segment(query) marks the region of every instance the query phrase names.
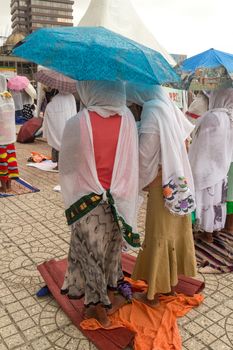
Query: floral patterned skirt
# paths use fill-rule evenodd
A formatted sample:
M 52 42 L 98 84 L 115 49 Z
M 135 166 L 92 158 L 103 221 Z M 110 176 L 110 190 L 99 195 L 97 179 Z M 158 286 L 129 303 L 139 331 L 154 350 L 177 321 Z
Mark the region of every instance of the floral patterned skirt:
M 227 177 L 214 186 L 205 189 L 200 191 L 196 191 L 196 221 L 194 227 L 195 231 L 201 231 L 210 232 L 219 231 L 224 228 L 225 225 L 226 215 Z
M 62 288 L 62 292 L 66 291 L 70 299 L 78 299 L 84 297 L 84 306 L 95 305 L 99 303 L 106 307 L 111 307 L 111 303 L 108 296 L 108 289 L 116 289 L 119 281 L 123 279 L 123 275 L 121 263 L 121 258 L 122 236 L 117 223 L 115 222 L 109 205 L 101 202 L 98 206 L 85 216 L 71 225 L 71 236 L 70 247 L 68 257 L 68 267 Z

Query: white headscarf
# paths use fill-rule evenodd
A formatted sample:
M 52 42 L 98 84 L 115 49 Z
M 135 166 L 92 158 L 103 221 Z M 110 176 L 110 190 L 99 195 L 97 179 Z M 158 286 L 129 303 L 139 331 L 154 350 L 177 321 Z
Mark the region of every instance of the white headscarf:
M 7 82 L 5 77 L 1 75 L 0 76 L 0 145 L 7 145 L 15 142 L 16 138 L 15 116 L 15 110 L 13 98 L 11 96 L 6 90 L 7 90 Z
M 187 112 L 186 112 L 191 118 L 193 114 L 198 117 L 202 116 L 208 110 L 208 106 L 209 100 L 207 96 L 202 92 L 199 92 L 193 101 L 190 105 Z M 192 117 L 192 121 L 195 121 L 194 117 L 193 119 Z
M 3 91 L 7 91 L 7 82 L 5 76 L 1 75 L 0 76 L 0 93 L 5 92 Z
M 210 96 L 209 109 L 211 110 L 220 109 L 224 108 L 229 116 L 233 116 L 233 88 L 227 88 L 229 89 L 224 89 L 216 91 L 211 92 Z
M 49 145 L 58 151 L 60 150 L 62 137 L 64 129 L 66 124 L 69 119 L 77 114 L 76 102 L 74 96 L 71 94 L 65 94 L 59 93 L 52 98 L 52 99 L 47 105 L 45 110 L 43 128 L 43 136 L 46 138 Z
M 190 149 L 189 156 L 194 178 L 194 181 L 196 190 L 201 190 L 215 185 L 227 176 L 231 163 L 233 160 L 233 88 L 229 88 L 212 92 L 209 99 L 209 104 L 210 110 L 203 115 L 198 121 L 195 134 Z
M 125 114 L 126 106 L 126 101 L 125 90 L 124 86 L 121 82 L 103 81 L 77 81 L 77 87 L 78 93 L 83 107 L 86 107 L 89 111 L 93 111 L 103 117 L 108 117 L 117 114 L 121 116 Z M 102 94 L 104 90 L 104 95 Z
M 15 106 L 15 110 L 18 111 L 24 110 L 23 109 L 22 93 L 20 91 L 16 91 L 12 90 L 11 92 L 14 102 Z
M 124 101 L 126 101 L 123 84 L 106 82 L 78 82 L 78 90 L 81 100 L 87 107 L 82 110 L 74 117 L 69 120 L 66 125 L 63 136 L 60 153 L 60 182 L 66 210 L 68 209 L 82 197 L 91 193 L 102 195 L 106 201 L 106 192 L 98 178 L 96 167 L 93 143 L 92 127 L 88 111 L 95 111 L 105 118 L 116 113 L 122 115 L 121 124 L 112 177 L 110 191 L 115 203 L 115 207 L 118 214 L 135 232 L 136 228 L 138 193 L 138 142 L 136 125 L 132 114 L 126 106 Z
M 127 87 L 127 100 L 143 106 L 141 118 L 141 123 L 140 134 L 144 133 L 151 134 L 159 134 L 161 151 L 162 177 L 162 182 L 165 205 L 171 212 L 181 215 L 185 215 L 193 211 L 195 207 L 194 200 L 194 190 L 192 174 L 185 145 L 185 141 L 193 129 L 193 125 L 186 119 L 184 115 L 160 86 L 142 86 L 134 87 L 128 84 Z M 147 173 L 149 174 L 143 186 L 147 185 L 155 178 L 157 163 L 152 161 Z
M 33 104 L 33 100 L 31 96 L 24 90 L 21 92 L 22 96 L 22 101 L 23 105 Z

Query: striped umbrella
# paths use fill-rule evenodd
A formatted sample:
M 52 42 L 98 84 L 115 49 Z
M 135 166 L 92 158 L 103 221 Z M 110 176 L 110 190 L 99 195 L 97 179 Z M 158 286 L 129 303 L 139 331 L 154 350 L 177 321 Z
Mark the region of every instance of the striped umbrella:
M 34 76 L 37 81 L 51 88 L 53 88 L 59 90 L 59 92 L 68 93 L 73 93 L 77 92 L 76 83 L 76 81 L 60 73 L 56 72 L 52 70 L 44 69 L 40 69 Z

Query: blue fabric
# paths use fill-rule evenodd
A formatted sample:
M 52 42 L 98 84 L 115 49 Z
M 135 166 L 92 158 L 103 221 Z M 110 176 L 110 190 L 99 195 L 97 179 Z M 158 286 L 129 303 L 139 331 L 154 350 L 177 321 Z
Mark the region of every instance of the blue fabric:
M 15 119 L 16 125 L 21 125 L 25 123 L 27 121 L 23 118 L 23 114 L 22 110 L 19 110 L 15 111 Z
M 134 41 L 113 32 L 102 27 L 57 27 L 55 28 L 43 28 L 36 31 L 24 39 L 23 43 L 13 50 L 13 54 L 64 74 L 76 80 L 121 80 L 130 81 L 136 83 L 161 84 L 168 82 L 179 82 L 180 78 L 177 74 L 161 54 Z
M 46 286 L 42 287 L 36 294 L 37 297 L 44 297 L 50 295 L 51 293 L 48 287 Z
M 197 68 L 216 68 L 220 66 L 224 66 L 230 76 L 231 75 L 233 74 L 233 54 L 231 54 L 216 50 L 212 48 L 192 57 L 185 60 L 183 62 L 180 68 L 181 68 L 182 71 L 187 72 L 194 73 Z

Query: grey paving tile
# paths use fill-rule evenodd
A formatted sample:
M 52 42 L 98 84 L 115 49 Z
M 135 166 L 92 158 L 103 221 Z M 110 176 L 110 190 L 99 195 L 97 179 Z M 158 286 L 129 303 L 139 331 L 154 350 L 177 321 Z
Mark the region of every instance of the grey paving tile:
M 85 337 L 71 322 L 51 297 L 36 299 L 35 293 L 43 283 L 35 265 L 52 258 L 61 258 L 67 255 L 70 236 L 70 232 L 65 220 L 61 195 L 51 190 L 58 182 L 58 175 L 39 171 L 25 166 L 26 160 L 33 150 L 49 154 L 50 150 L 47 144 L 37 141 L 33 144 L 27 145 L 22 144 L 18 145 L 18 159 L 22 178 L 41 189 L 39 193 L 18 196 L 0 200 L 0 350 L 96 350 L 95 346 L 88 341 Z M 196 309 L 194 309 L 185 316 L 178 320 L 179 327 L 183 342 L 182 350 L 224 350 L 233 349 L 233 274 L 227 274 L 205 275 L 199 274 L 198 278 L 206 282 L 205 301 Z M 144 225 L 146 209 L 146 200 L 139 213 L 138 224 L 142 239 L 144 235 Z M 135 251 L 130 250 L 129 254 L 136 255 Z
M 228 346 L 227 344 L 220 340 L 216 340 L 212 345 L 211 343 L 210 349 L 213 350 L 232 350 L 232 346 Z

